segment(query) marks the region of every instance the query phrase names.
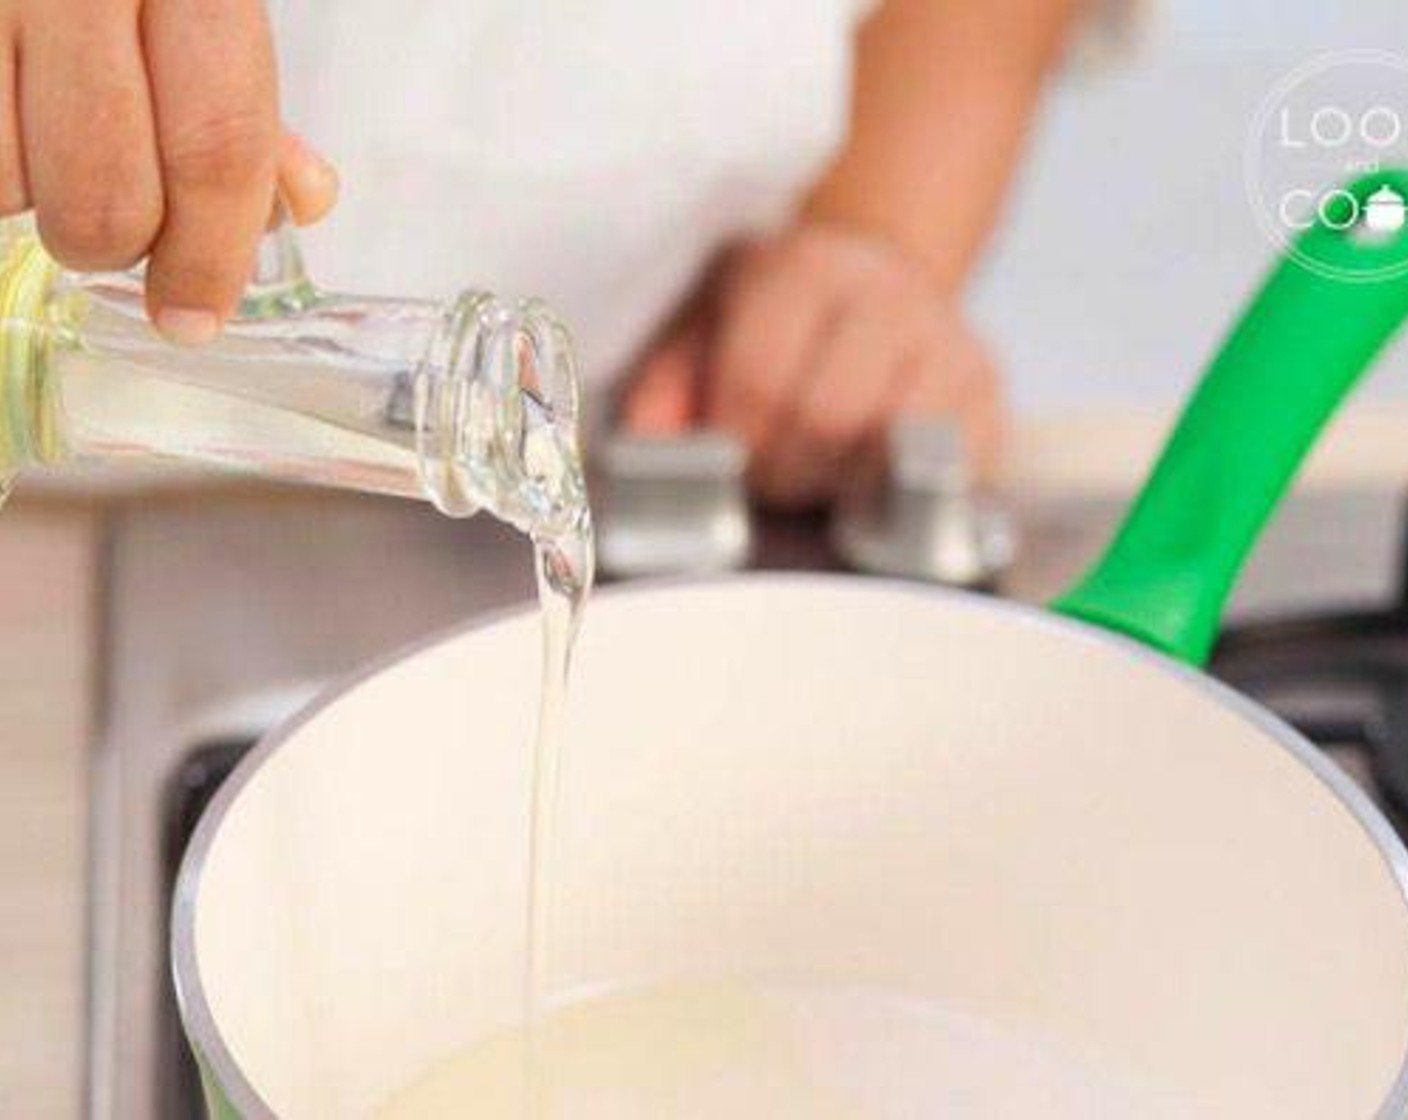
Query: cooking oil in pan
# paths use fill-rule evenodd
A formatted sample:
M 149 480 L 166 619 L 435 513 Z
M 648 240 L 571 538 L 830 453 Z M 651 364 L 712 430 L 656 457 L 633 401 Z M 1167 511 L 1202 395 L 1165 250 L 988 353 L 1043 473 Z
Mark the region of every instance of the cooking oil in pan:
M 976 1118 L 1042 1117 L 1048 1120 L 1171 1120 L 1193 1114 L 1144 1087 L 1125 1083 L 1044 1039 L 927 1001 L 870 988 L 723 984 L 648 988 L 565 1002 L 538 1025 L 542 1083 L 536 1088 L 538 1115 L 559 1120 L 895 1120 L 921 1117 Z M 522 1033 L 502 1033 L 485 1039 L 429 1071 L 383 1105 L 377 1120 L 517 1120 L 529 1114 L 515 1070 L 528 1043 Z

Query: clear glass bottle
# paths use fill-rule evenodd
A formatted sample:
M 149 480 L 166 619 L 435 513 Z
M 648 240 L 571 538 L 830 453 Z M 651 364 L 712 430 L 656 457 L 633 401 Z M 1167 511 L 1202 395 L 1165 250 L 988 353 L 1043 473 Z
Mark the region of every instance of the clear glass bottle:
M 486 510 L 538 538 L 569 530 L 586 505 L 578 435 L 578 389 L 567 332 L 539 302 L 506 304 L 485 293 L 468 293 L 447 304 L 322 293 L 309 282 L 291 232 L 282 228 L 270 236 L 239 314 L 217 343 L 193 351 L 167 345 L 147 324 L 139 273 L 78 275 L 61 269 L 45 252 L 28 218 L 0 222 L 0 478 L 7 483 L 26 467 L 77 458 L 162 457 L 236 468 L 282 479 L 427 499 L 454 517 Z

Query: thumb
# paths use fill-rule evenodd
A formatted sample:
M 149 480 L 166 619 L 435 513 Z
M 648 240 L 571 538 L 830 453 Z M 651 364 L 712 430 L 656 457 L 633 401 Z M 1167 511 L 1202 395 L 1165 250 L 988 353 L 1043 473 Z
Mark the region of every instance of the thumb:
M 670 335 L 647 356 L 635 380 L 626 393 L 622 415 L 626 428 L 636 434 L 662 436 L 681 434 L 693 427 L 698 417 L 700 368 L 703 355 L 703 330 L 696 319 Z
M 317 223 L 335 206 L 340 186 L 338 175 L 333 165 L 295 133 L 286 130 L 280 140 L 278 164 L 279 194 L 296 226 L 305 226 Z

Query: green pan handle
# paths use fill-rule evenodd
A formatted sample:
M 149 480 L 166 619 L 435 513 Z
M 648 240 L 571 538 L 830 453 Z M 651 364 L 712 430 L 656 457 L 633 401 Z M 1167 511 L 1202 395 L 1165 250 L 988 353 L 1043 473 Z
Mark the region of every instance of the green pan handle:
M 1323 426 L 1408 315 L 1408 229 L 1375 239 L 1359 231 L 1341 232 L 1322 222 L 1309 229 L 1268 280 L 1207 371 L 1138 498 L 1101 560 L 1052 606 L 1056 611 L 1133 637 L 1187 662 L 1203 664 L 1212 649 L 1226 600 L 1249 551 Z M 1368 176 L 1345 189 L 1364 207 L 1370 195 L 1387 185 L 1408 199 L 1408 172 L 1385 172 Z M 1345 224 L 1356 209 L 1343 194 L 1327 215 L 1328 223 Z M 1329 266 L 1309 269 L 1298 258 Z M 1404 432 L 1405 459 L 1408 463 L 1408 431 Z

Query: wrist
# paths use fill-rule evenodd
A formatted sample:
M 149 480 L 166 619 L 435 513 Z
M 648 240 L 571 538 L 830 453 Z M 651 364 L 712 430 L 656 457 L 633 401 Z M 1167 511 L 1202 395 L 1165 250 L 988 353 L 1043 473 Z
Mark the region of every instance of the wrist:
M 917 129 L 872 129 L 868 134 L 856 135 L 827 173 L 816 183 L 798 211 L 803 218 L 870 232 L 922 263 L 935 282 L 951 294 L 961 290 L 997 219 L 1030 118 L 1031 100 L 1011 89 L 986 87 L 981 95 L 968 91 L 959 104 L 946 110 L 943 130 L 927 138 L 914 135 Z
M 793 228 L 825 230 L 873 245 L 877 251 L 902 263 L 905 268 L 920 277 L 941 295 L 954 295 L 962 288 L 965 269 L 954 269 L 952 260 L 945 260 L 943 254 L 922 231 L 893 220 L 885 208 L 841 205 L 820 196 L 815 196 L 800 208 L 793 221 Z

